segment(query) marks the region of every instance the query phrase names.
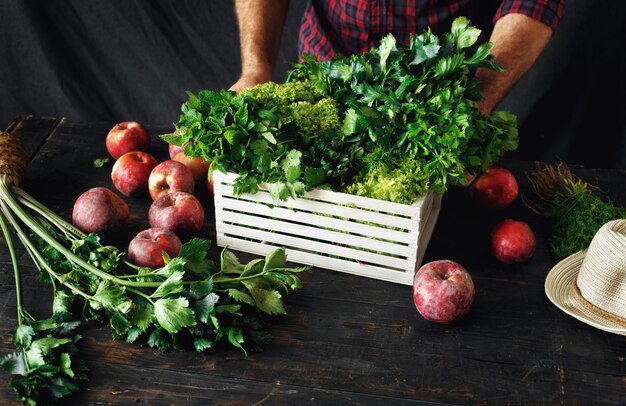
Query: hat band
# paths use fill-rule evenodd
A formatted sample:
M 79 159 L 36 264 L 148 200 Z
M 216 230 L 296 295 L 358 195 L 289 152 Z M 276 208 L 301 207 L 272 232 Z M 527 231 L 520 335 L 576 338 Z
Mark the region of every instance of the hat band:
M 583 306 L 589 311 L 597 314 L 603 318 L 626 328 L 626 319 L 614 314 L 607 311 L 596 306 L 585 299 L 582 295 L 576 283 L 572 283 L 570 289 L 573 296 L 575 300 Z

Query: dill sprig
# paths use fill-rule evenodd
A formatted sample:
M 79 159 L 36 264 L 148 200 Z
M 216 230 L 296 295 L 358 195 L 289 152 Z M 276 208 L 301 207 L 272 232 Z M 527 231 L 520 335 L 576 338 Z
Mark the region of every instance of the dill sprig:
M 599 228 L 608 221 L 621 218 L 626 218 L 626 209 L 615 204 L 609 199 L 600 198 L 600 189 L 584 181 L 574 175 L 566 164 L 560 163 L 553 165 L 539 166 L 535 171 L 526 173 L 535 195 L 532 200 L 524 196 L 524 201 L 528 207 L 537 213 L 555 219 L 552 235 L 549 242 L 552 254 L 561 259 L 587 248 Z

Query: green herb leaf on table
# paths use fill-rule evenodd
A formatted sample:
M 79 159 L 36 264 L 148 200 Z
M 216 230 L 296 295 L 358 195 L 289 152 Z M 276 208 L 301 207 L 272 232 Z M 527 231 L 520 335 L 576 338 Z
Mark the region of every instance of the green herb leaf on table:
M 107 157 L 103 158 L 99 158 L 93 161 L 94 168 L 100 168 L 106 165 L 110 162 L 110 158 Z

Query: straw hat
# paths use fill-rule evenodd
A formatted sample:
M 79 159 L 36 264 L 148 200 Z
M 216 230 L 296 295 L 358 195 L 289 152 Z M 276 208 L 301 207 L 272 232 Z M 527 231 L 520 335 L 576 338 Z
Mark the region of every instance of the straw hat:
M 608 222 L 600 228 L 587 249 L 574 254 L 566 258 L 553 267 L 547 276 L 545 283 L 545 290 L 548 297 L 554 304 L 565 312 L 585 323 L 595 327 L 615 334 L 626 335 L 626 219 L 621 219 Z

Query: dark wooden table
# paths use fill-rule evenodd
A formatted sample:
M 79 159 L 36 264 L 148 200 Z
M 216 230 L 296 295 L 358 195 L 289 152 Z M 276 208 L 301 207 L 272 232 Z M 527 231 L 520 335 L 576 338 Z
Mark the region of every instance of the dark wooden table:
M 441 212 L 424 261 L 447 258 L 458 261 L 470 271 L 476 286 L 476 300 L 467 318 L 451 325 L 440 325 L 423 320 L 413 305 L 411 287 L 335 272 L 316 269 L 302 276 L 304 287 L 286 300 L 287 315 L 272 322 L 269 329 L 276 339 L 262 352 L 245 357 L 235 349 L 200 353 L 189 351 L 161 352 L 112 340 L 109 329 L 93 322 L 87 325 L 80 349 L 90 368 L 90 379 L 83 391 L 63 404 L 332 404 L 599 404 L 624 404 L 626 400 L 626 338 L 597 330 L 559 311 L 545 296 L 543 285 L 547 272 L 556 262 L 546 250 L 551 223 L 528 210 L 519 199 L 503 211 L 480 211 L 469 202 L 466 188 L 454 188 L 445 195 Z M 103 139 L 114 122 L 82 123 L 65 119 L 22 117 L 12 121 L 7 130 L 20 136 L 30 153 L 32 165 L 22 187 L 58 213 L 69 219 L 74 199 L 83 191 L 94 186 L 111 186 L 109 166 L 94 169 L 93 160 L 107 156 Z M 527 221 L 537 234 L 537 249 L 531 261 L 520 265 L 508 265 L 498 262 L 487 249 L 490 228 L 505 217 Z M 0 243 L 0 354 L 14 350 L 8 333 L 16 327 L 14 281 L 5 242 Z M 36 316 L 47 317 L 50 311 L 51 288 L 39 282 L 37 272 L 22 249 L 20 259 L 25 279 L 25 307 Z M 626 175 L 625 171 L 573 168 L 580 177 L 600 187 L 615 201 L 626 206 Z M 148 199 L 129 199 L 133 232 L 148 227 L 147 217 Z M 533 168 L 532 162 L 503 161 L 517 176 L 522 193 L 529 191 L 524 171 Z M 148 126 L 153 138 L 152 153 L 160 160 L 167 157 L 166 144 L 156 136 L 172 129 Z M 9 375 L 0 375 L 0 404 L 13 404 L 15 398 L 8 385 Z M 211 239 L 214 234 L 211 200 L 202 198 L 208 212 L 205 233 Z

